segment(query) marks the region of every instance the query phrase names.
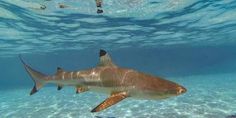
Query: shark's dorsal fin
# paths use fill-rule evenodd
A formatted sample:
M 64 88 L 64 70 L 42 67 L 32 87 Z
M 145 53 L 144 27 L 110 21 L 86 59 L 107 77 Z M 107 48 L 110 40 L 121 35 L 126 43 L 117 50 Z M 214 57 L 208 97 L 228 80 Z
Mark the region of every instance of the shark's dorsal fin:
M 105 66 L 103 67 L 108 66 L 113 67 L 117 67 L 112 61 L 111 57 L 109 55 L 106 51 L 101 49 L 99 53 L 99 62 L 97 66 L 100 66 L 102 67 Z
M 63 72 L 63 69 L 61 67 L 57 67 L 57 73 Z
M 57 71 L 56 74 L 59 74 L 63 72 L 64 71 L 61 67 L 57 67 Z

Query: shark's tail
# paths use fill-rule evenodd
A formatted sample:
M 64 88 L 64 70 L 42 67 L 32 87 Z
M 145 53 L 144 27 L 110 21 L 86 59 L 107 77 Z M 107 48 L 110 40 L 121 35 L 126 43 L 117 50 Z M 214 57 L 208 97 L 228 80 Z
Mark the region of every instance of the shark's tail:
M 46 84 L 46 79 L 47 75 L 43 74 L 42 73 L 37 71 L 33 69 L 28 65 L 25 63 L 21 57 L 21 55 L 19 55 L 19 57 L 24 66 L 24 67 L 28 73 L 31 77 L 34 82 L 34 84 L 35 84 L 30 93 L 30 95 L 33 95 L 35 93 Z

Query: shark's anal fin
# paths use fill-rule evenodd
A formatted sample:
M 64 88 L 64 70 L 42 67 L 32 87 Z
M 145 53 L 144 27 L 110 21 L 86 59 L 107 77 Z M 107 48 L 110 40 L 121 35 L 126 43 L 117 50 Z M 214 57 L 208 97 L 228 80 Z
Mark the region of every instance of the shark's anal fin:
M 76 86 L 76 91 L 77 95 L 79 93 L 85 92 L 89 90 L 88 87 L 85 87 L 79 86 L 77 88 Z
M 61 90 L 63 87 L 63 85 L 58 85 L 57 90 Z
M 126 92 L 114 92 L 116 93 L 112 93 L 110 97 L 105 100 L 91 111 L 92 112 L 98 112 L 107 108 L 119 102 L 128 97 L 128 93 Z

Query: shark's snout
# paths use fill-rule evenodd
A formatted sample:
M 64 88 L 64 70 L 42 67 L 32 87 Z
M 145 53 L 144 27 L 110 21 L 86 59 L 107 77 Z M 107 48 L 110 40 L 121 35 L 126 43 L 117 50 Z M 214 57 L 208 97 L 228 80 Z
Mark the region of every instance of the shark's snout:
M 179 87 L 177 87 L 177 95 L 185 93 L 187 90 L 187 89 L 181 86 Z

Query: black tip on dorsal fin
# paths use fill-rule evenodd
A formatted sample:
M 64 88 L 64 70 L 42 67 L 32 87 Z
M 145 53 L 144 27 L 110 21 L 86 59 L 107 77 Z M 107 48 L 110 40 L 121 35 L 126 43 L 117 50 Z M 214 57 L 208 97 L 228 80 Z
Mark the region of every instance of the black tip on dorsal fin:
M 37 91 L 36 84 L 31 91 L 30 94 L 31 95 L 35 94 L 38 90 Z
M 99 57 L 106 55 L 107 52 L 105 50 L 101 49 L 100 50 L 99 56 L 101 56 Z

